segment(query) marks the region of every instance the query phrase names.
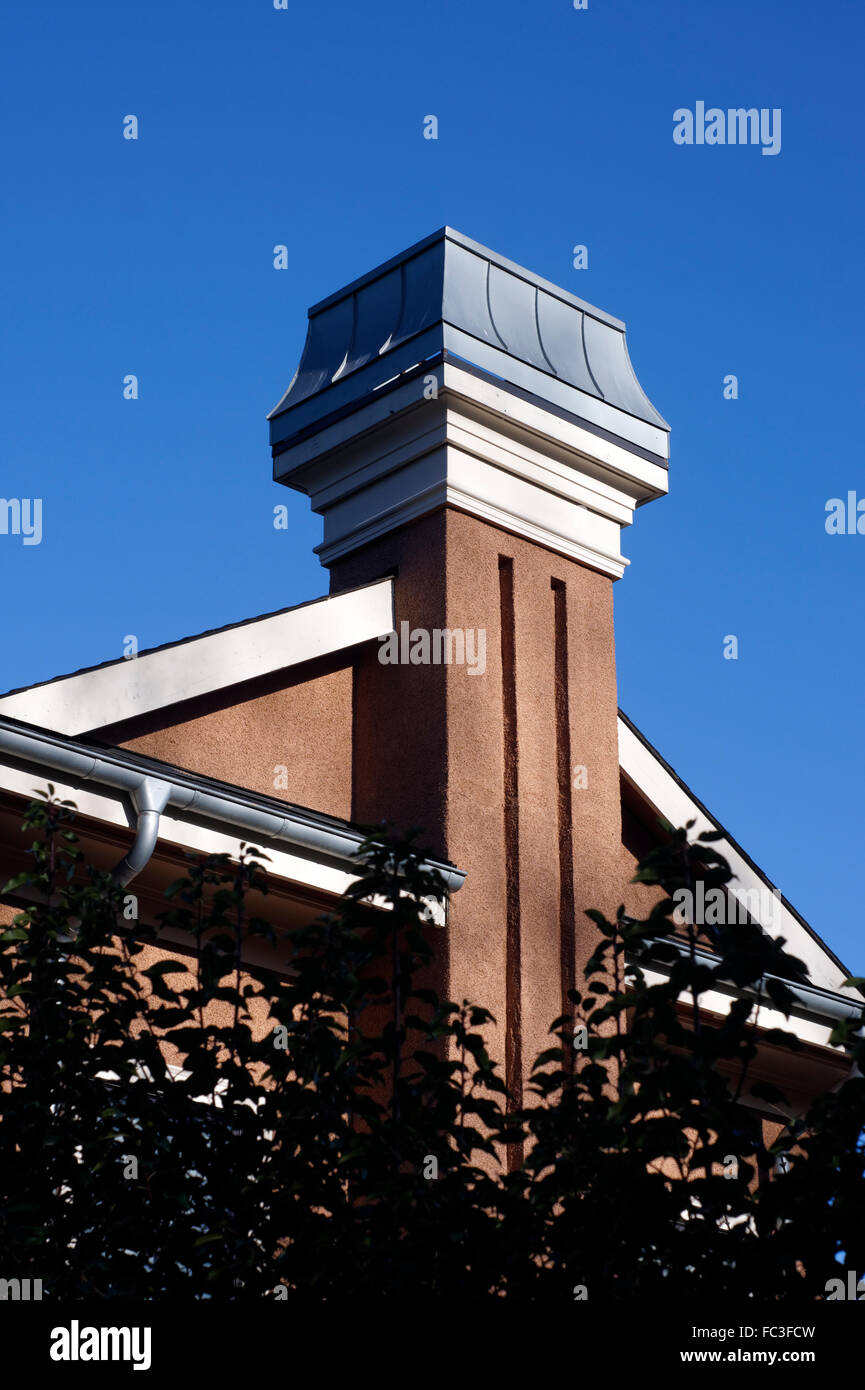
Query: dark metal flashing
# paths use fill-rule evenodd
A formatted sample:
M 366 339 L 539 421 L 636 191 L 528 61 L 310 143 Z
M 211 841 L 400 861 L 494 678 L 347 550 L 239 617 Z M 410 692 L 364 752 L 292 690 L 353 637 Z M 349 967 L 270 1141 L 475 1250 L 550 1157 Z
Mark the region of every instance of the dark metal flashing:
M 628 451 L 665 470 L 669 471 L 669 460 L 663 456 L 625 439 L 620 435 L 549 401 L 544 400 L 535 393 L 511 383 L 506 383 L 510 393 L 531 405 L 542 406 L 545 411 L 568 423 L 576 425 L 597 437 L 615 445 L 627 447 Z M 374 398 L 380 399 L 443 362 L 452 362 L 468 373 L 492 384 L 502 384 L 504 379 L 492 372 L 486 370 L 446 349 L 442 349 L 429 357 L 391 378 L 375 389 Z M 280 481 L 281 475 L 275 463 L 279 457 L 307 439 L 319 434 L 330 426 L 366 407 L 373 397 L 365 395 L 338 407 L 295 432 L 287 439 L 274 443 L 271 450 L 274 461 L 274 480 Z
M 446 226 L 310 308 L 307 338 L 299 368 L 276 408 L 269 415 L 274 449 L 351 402 L 367 400 L 388 381 L 442 351 L 448 351 L 513 387 L 529 390 L 534 397 L 606 426 L 606 410 L 621 416 L 623 437 L 647 444 L 669 429 L 641 389 L 628 356 L 624 323 L 474 241 Z
M 364 396 L 337 407 L 305 427 L 299 429 L 288 438 L 273 444 L 271 452 L 274 460 L 300 443 L 320 433 L 332 425 L 369 405 L 372 397 Z M 443 349 L 435 353 L 384 382 L 372 393 L 376 399 L 382 398 L 446 360 L 449 355 Z M 274 466 L 274 478 L 278 481 L 280 476 Z

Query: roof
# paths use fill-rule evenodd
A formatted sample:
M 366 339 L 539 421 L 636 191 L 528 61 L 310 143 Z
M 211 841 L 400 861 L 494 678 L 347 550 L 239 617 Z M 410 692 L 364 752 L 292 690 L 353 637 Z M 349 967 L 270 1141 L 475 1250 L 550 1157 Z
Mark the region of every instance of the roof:
M 274 453 L 333 414 L 359 404 L 418 363 L 442 354 L 455 356 L 519 389 L 666 458 L 668 426 L 642 390 L 630 362 L 623 323 L 537 275 L 446 226 L 310 308 L 307 338 L 299 369 L 270 417 Z
M 710 830 L 720 832 L 722 838 L 713 847 L 726 858 L 740 887 L 746 892 L 756 889 L 767 889 L 773 904 L 771 919 L 760 920 L 761 910 L 754 913 L 762 928 L 771 935 L 784 937 L 792 954 L 805 961 L 814 985 L 837 993 L 851 973 L 804 918 L 796 910 L 734 838 L 708 810 L 682 779 L 624 713 L 619 710 L 619 759 L 621 772 L 643 800 L 672 826 L 679 827 L 693 819 L 693 837 Z M 854 990 L 845 990 L 845 995 L 852 998 L 862 997 Z
M 142 773 L 188 785 L 192 779 L 202 796 L 215 795 L 263 814 L 286 815 L 285 802 L 198 776 L 145 757 L 95 743 L 73 744 L 68 736 L 91 733 L 195 696 L 230 687 L 328 653 L 347 649 L 393 631 L 393 580 L 389 578 L 362 587 L 152 649 L 131 660 L 121 659 L 0 696 L 0 732 L 14 729 L 13 721 L 25 721 L 40 736 L 64 735 L 63 744 L 76 754 L 99 749 L 101 759 L 118 760 Z M 824 942 L 630 720 L 619 711 L 619 759 L 621 771 L 647 805 L 674 826 L 695 819 L 695 833 L 716 829 L 724 836 L 717 844 L 743 888 L 767 888 L 780 905 L 776 920 L 760 922 L 771 935 L 784 935 L 791 951 L 806 962 L 815 986 L 837 992 L 850 973 Z M 302 817 L 318 815 L 295 807 Z
M 0 696 L 0 714 L 72 736 L 99 729 L 347 648 L 390 632 L 393 628 L 393 581 L 387 579 L 140 652 L 133 658 L 122 658 Z
M 358 851 L 367 837 L 368 829 L 343 819 L 191 771 L 135 751 L 113 747 L 93 738 L 75 739 L 0 715 L 0 764 L 5 770 L 0 786 L 22 795 L 32 770 L 75 789 L 91 787 L 128 798 L 139 812 L 146 783 L 164 790 L 165 826 L 180 820 L 239 830 L 259 844 L 278 844 L 290 848 L 295 860 L 312 858 L 321 863 L 337 866 L 355 876 L 359 873 Z M 466 874 L 448 861 L 427 857 L 423 862 L 441 873 L 452 893 L 459 890 Z M 25 783 L 8 775 L 10 766 L 28 771 Z M 90 809 L 91 797 L 80 809 L 86 814 Z

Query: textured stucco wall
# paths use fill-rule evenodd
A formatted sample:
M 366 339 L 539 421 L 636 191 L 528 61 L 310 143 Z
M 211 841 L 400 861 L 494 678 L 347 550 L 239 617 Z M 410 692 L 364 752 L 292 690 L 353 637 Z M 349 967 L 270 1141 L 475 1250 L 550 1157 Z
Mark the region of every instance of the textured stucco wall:
M 341 654 L 329 663 L 316 662 L 164 710 L 99 733 L 102 739 L 193 771 L 346 819 L 351 811 L 352 684 L 351 658 Z
M 452 902 L 445 986 L 455 1001 L 467 997 L 490 1008 L 502 1025 L 506 1016 L 507 872 L 505 846 L 502 658 L 499 558 L 512 561 L 515 642 L 522 1042 L 524 1075 L 537 1052 L 548 1044 L 547 1027 L 561 1009 L 560 887 L 553 579 L 565 586 L 567 611 L 570 763 L 587 766 L 588 788 L 572 792 L 573 892 L 576 911 L 575 954 L 580 963 L 596 940 L 582 910 L 592 906 L 614 911 L 621 898 L 622 872 L 612 580 L 476 518 L 448 508 L 402 529 L 332 566 L 333 591 L 377 578 L 395 568 L 397 623 L 404 617 L 415 627 L 487 630 L 486 672 L 470 676 L 465 666 L 382 666 L 374 650 L 359 655 L 356 692 L 355 814 L 371 820 L 384 816 L 425 827 L 433 848 L 468 871 L 467 882 Z M 498 1037 L 494 1049 L 501 1058 L 504 1042 Z

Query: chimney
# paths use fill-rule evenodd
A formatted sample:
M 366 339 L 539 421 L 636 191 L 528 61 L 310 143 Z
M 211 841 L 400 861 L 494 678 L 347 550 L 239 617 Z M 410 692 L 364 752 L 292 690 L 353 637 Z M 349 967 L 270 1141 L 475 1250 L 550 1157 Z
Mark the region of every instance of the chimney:
M 438 934 L 439 989 L 451 1000 L 469 999 L 490 1009 L 499 1022 L 489 1044 L 517 1098 L 554 1017 L 569 1010 L 567 998 L 597 940 L 584 909 L 615 913 L 629 876 L 622 844 L 612 586 L 626 568 L 620 538 L 638 506 L 667 491 L 668 427 L 645 396 L 631 366 L 622 322 L 446 227 L 312 308 L 301 366 L 270 418 L 275 479 L 306 494 L 324 522 L 320 559 L 330 569 L 332 591 L 395 575 L 396 655 L 359 647 L 354 669 L 353 816 L 358 822 L 423 826 L 425 843 L 468 873 L 445 932 Z M 443 633 L 452 646 L 443 660 Z

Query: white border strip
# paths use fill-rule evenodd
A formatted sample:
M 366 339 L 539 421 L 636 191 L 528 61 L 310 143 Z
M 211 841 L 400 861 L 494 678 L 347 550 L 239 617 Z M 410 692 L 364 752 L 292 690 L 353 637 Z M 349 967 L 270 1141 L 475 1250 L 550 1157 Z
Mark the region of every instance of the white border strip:
M 320 657 L 384 635 L 393 629 L 393 579 L 387 580 L 221 631 L 80 674 L 68 676 L 0 699 L 0 714 L 63 734 L 74 735 L 97 729 Z
M 620 768 L 660 814 L 674 827 L 684 826 L 692 818 L 696 823 L 691 832 L 692 838 L 706 831 L 716 831 L 720 828 L 705 815 L 670 773 L 620 717 L 618 718 Z M 777 896 L 772 895 L 771 919 L 759 923 L 772 938 L 785 937 L 789 951 L 807 964 L 811 982 L 828 990 L 845 993 L 855 1000 L 863 997 L 856 990 L 841 991 L 845 975 Z M 771 891 L 772 885 L 750 865 L 728 839 L 722 838 L 713 845 L 727 860 L 741 888 L 750 893 L 762 889 Z M 758 901 L 766 902 L 765 894 Z

